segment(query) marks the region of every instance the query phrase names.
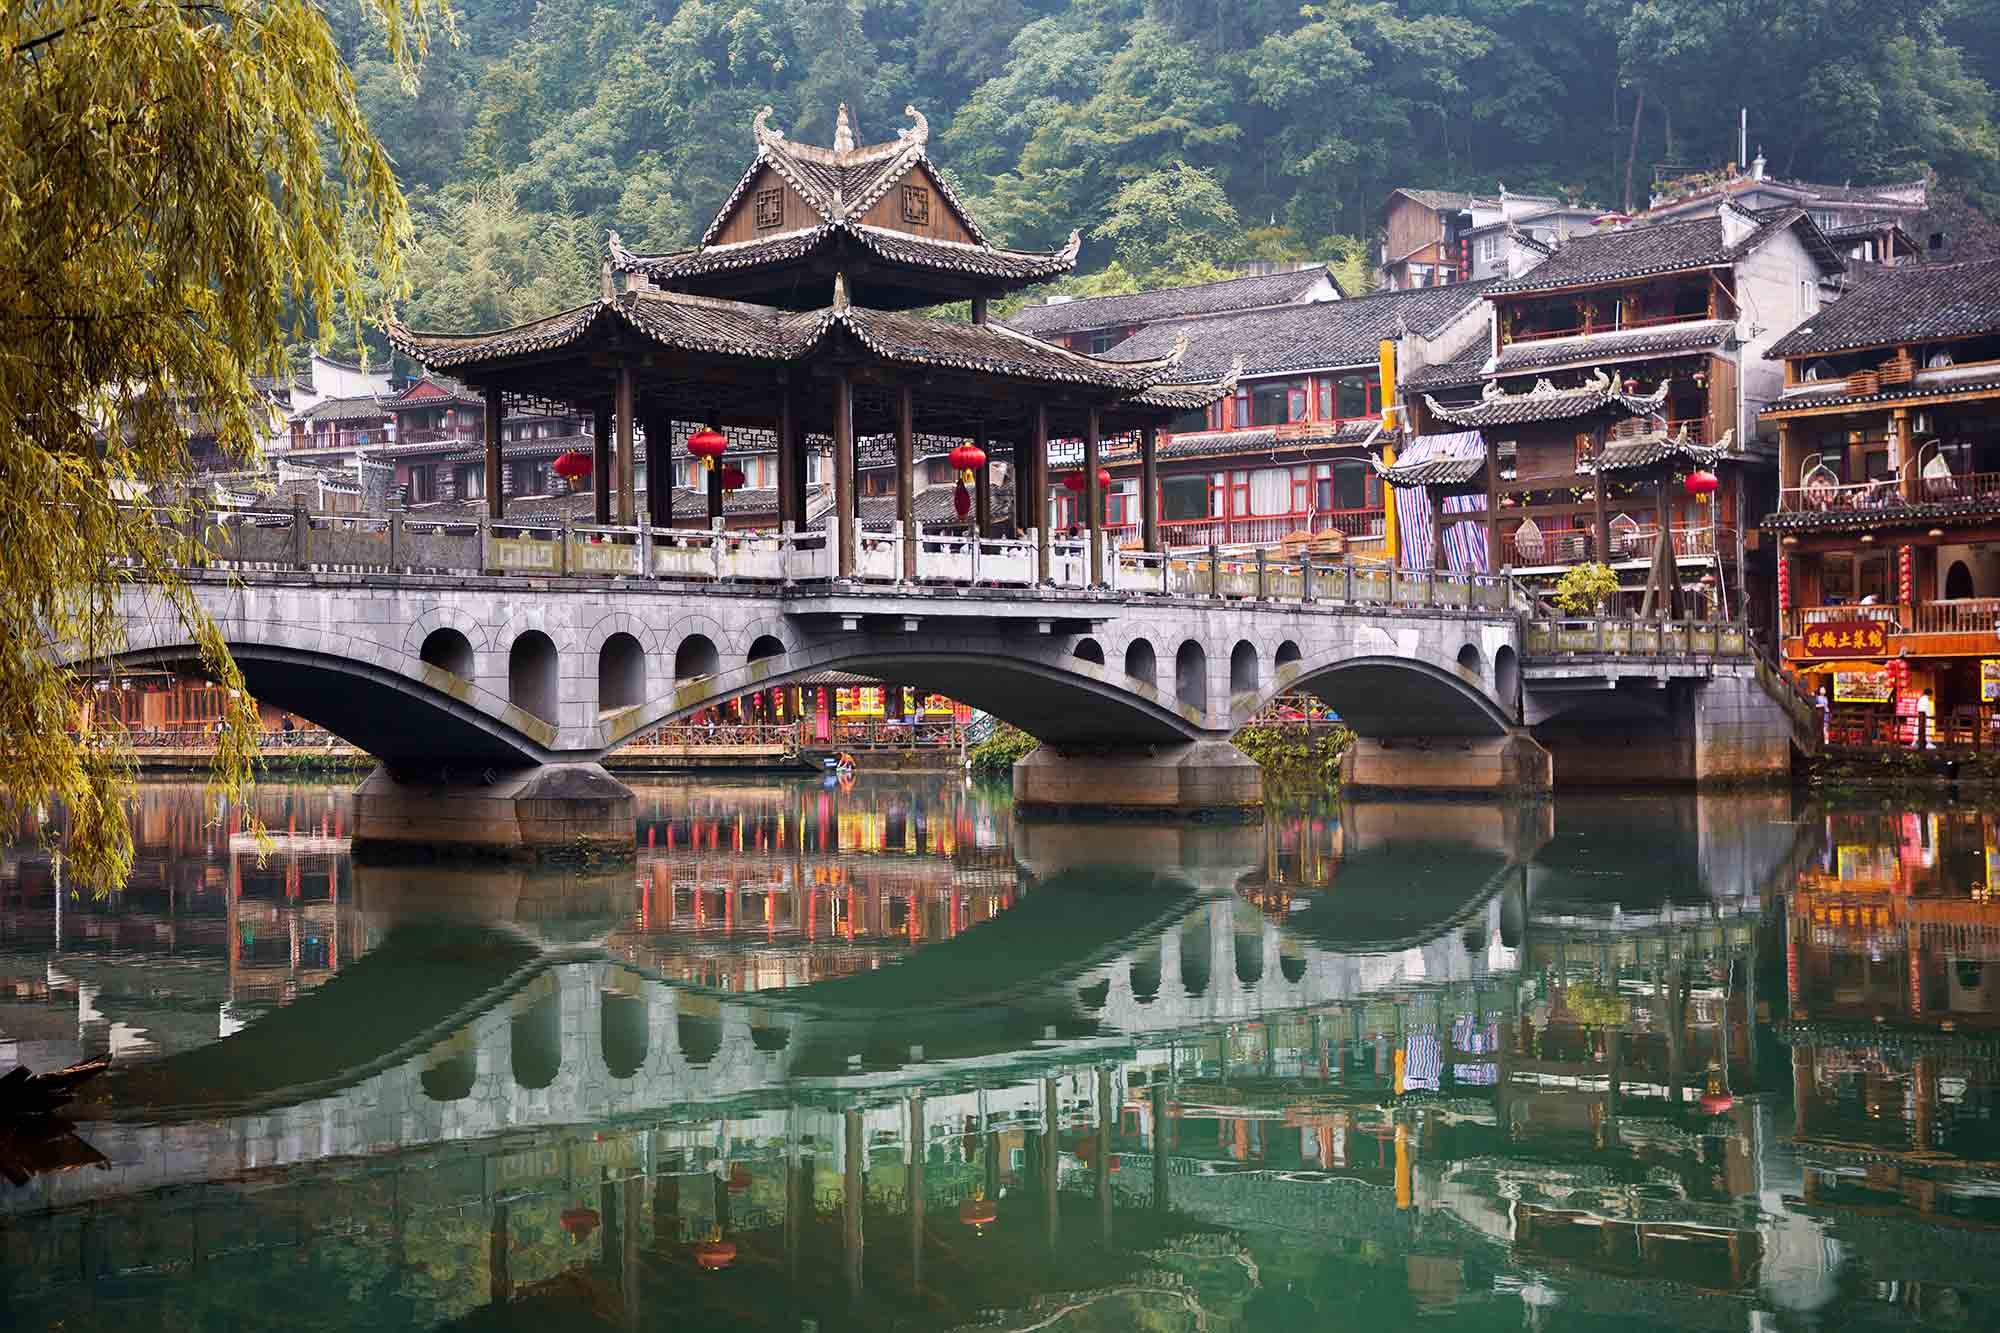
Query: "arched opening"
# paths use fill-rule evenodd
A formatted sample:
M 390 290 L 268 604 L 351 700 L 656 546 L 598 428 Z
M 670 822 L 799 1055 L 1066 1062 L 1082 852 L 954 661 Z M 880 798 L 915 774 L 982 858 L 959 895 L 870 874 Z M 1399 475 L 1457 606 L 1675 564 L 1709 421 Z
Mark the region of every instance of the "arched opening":
M 1483 658 L 1477 646 L 1469 642 L 1461 646 L 1457 656 L 1457 662 L 1460 669 L 1476 678 L 1481 675 L 1483 667 Z
M 542 631 L 531 630 L 523 633 L 514 640 L 509 653 L 509 702 L 529 714 L 545 721 L 555 722 L 558 711 L 558 655 L 553 641 Z
M 1243 985 L 1253 987 L 1260 983 L 1264 974 L 1263 943 L 1261 931 L 1251 932 L 1240 925 L 1233 933 L 1235 970 L 1238 981 Z
M 1201 644 L 1192 639 L 1181 644 L 1176 657 L 1176 697 L 1179 703 L 1207 712 L 1207 699 L 1206 656 Z
M 603 991 L 600 996 L 600 1040 L 607 1069 L 614 1078 L 628 1079 L 636 1075 L 645 1064 L 649 1041 L 646 1004 L 636 974 L 621 974 L 614 983 L 615 988 Z
M 1511 713 L 1517 705 L 1520 685 L 1517 654 L 1511 646 L 1503 645 L 1496 650 L 1493 666 L 1495 690 L 1502 708 Z
M 462 1030 L 439 1044 L 427 1053 L 420 1075 L 420 1084 L 428 1099 L 441 1102 L 454 1102 L 470 1095 L 476 1083 L 476 1052 L 469 1032 Z
M 1461 944 L 1468 957 L 1475 957 L 1485 952 L 1487 941 L 1487 933 L 1483 921 L 1468 923 L 1461 932 Z
M 784 1050 L 789 1042 L 790 1029 L 786 1027 L 753 1022 L 751 1029 L 752 1042 L 755 1049 L 768 1054 Z
M 1255 691 L 1259 684 L 1259 664 L 1257 652 L 1254 646 L 1246 640 L 1239 640 L 1232 650 L 1230 662 L 1230 687 L 1232 695 Z
M 782 640 L 770 635 L 762 635 L 754 640 L 747 655 L 747 662 L 754 662 L 782 655 L 785 650 Z
M 722 1043 L 722 1030 L 719 1020 L 684 1012 L 677 1017 L 677 1035 L 681 1054 L 691 1066 L 706 1066 L 719 1054 Z
M 1975 595 L 1973 575 L 1964 561 L 1954 561 L 1947 572 L 1944 587 L 1943 596 L 1946 600 L 1969 599 Z
M 1100 666 L 1104 665 L 1105 659 L 1101 645 L 1093 638 L 1086 637 L 1079 640 L 1073 650 L 1073 655 L 1079 659 Z
M 419 658 L 425 663 L 448 672 L 463 679 L 471 679 L 474 673 L 474 661 L 473 650 L 467 637 L 457 629 L 443 627 L 432 631 L 423 642 Z
M 562 1055 L 559 990 L 552 978 L 544 975 L 528 986 L 516 1000 L 516 1008 L 510 1023 L 510 1054 L 514 1080 L 522 1088 L 534 1090 L 551 1086 L 560 1071 Z
M 1142 638 L 1134 640 L 1128 645 L 1125 656 L 1125 671 L 1128 676 L 1146 685 L 1157 686 L 1157 661 L 1155 651 L 1149 641 Z
M 1500 908 L 1500 936 L 1503 947 L 1510 949 L 1520 949 L 1527 920 L 1527 914 L 1524 888 L 1517 885 L 1506 890 L 1501 897 Z
M 1149 943 L 1136 950 L 1130 963 L 1130 983 L 1135 1001 L 1141 1004 L 1148 1004 L 1157 998 L 1161 982 L 1161 952 L 1158 943 Z
M 600 649 L 598 669 L 598 707 L 600 712 L 608 712 L 633 706 L 642 702 L 645 696 L 645 665 L 643 649 L 635 636 L 620 632 L 608 637 Z
M 1092 984 L 1078 988 L 1078 1000 L 1087 1009 L 1094 1011 L 1103 1009 L 1109 994 L 1110 980 L 1106 978 Z
M 713 642 L 703 634 L 692 634 L 683 639 L 675 651 L 675 681 L 682 682 L 715 674 L 719 669 L 719 655 Z
M 1279 959 L 1281 972 L 1287 982 L 1296 985 L 1304 979 L 1307 971 L 1307 962 L 1298 943 L 1292 937 L 1287 936 L 1281 940 Z
M 1295 641 L 1285 640 L 1279 645 L 1274 657 L 1274 667 L 1281 672 L 1286 666 L 1296 664 L 1302 659 L 1301 650 Z
M 1205 994 L 1210 980 L 1212 940 L 1209 913 L 1204 907 L 1182 925 L 1179 936 L 1180 969 L 1184 990 L 1192 998 Z

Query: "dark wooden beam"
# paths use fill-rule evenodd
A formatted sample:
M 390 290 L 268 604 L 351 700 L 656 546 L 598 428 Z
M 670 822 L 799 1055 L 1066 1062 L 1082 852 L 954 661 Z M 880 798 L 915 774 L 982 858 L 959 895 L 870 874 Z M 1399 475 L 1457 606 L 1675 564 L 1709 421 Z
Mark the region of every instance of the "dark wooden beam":
M 609 525 L 611 515 L 610 483 L 611 457 L 611 412 L 607 406 L 601 403 L 593 409 L 593 464 L 592 477 L 594 522 L 600 525 Z
M 502 432 L 505 412 L 503 391 L 497 387 L 490 387 L 484 390 L 484 469 L 488 515 L 495 520 L 503 518 L 505 513 L 505 500 L 502 467 Z
M 853 419 L 853 384 L 844 366 L 837 375 L 834 384 L 833 446 L 835 473 L 835 509 L 837 517 L 836 575 L 843 579 L 851 579 L 855 573 L 858 499 L 855 469 L 855 435 Z
M 914 392 L 906 383 L 899 389 L 896 434 L 896 459 L 897 513 L 901 531 L 901 551 L 902 577 L 913 583 L 918 576 L 918 547 L 914 507 Z

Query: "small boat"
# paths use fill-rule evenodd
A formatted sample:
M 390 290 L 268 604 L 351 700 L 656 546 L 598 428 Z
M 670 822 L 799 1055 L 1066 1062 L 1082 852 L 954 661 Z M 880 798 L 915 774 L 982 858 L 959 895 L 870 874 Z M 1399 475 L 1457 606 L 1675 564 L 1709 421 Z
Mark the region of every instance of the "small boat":
M 12 1072 L 0 1077 L 0 1118 L 9 1117 L 46 1115 L 74 1098 L 79 1085 L 102 1072 L 112 1064 L 110 1054 L 100 1054 L 62 1069 L 39 1074 L 32 1073 L 24 1066 L 17 1066 Z

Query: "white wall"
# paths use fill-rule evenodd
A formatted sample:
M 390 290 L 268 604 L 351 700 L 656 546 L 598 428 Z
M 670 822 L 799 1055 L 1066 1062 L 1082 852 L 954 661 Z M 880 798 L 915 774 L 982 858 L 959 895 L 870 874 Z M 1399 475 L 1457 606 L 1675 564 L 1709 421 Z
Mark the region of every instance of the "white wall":
M 1818 266 L 1795 232 L 1787 230 L 1735 265 L 1741 346 L 1737 354 L 1740 384 L 1736 440 L 1746 442 L 1759 432 L 1758 414 L 1783 392 L 1783 363 L 1767 359 L 1764 354 L 1776 340 L 1804 322 L 1811 312 L 1800 310 L 1800 284 L 1805 282 L 1817 297 L 1819 274 Z

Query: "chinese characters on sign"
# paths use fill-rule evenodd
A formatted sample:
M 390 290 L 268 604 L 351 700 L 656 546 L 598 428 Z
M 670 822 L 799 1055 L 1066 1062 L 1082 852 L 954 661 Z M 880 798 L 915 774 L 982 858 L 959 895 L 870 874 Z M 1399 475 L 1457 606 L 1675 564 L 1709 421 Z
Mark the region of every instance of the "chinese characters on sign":
M 1807 656 L 1834 656 L 1860 654 L 1880 654 L 1887 651 L 1889 627 L 1880 621 L 1850 620 L 1810 624 L 1805 627 L 1805 647 Z

